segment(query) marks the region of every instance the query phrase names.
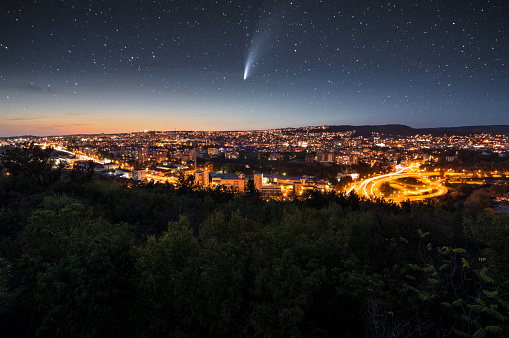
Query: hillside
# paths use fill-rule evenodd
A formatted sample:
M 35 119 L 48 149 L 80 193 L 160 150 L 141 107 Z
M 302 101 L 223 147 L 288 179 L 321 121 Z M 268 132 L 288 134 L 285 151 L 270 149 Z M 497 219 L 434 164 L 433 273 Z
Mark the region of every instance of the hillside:
M 488 134 L 509 135 L 509 125 L 474 126 L 450 127 L 428 128 L 413 128 L 405 125 L 395 124 L 390 124 L 386 125 L 374 125 L 354 126 L 350 125 L 330 126 L 323 128 L 312 129 L 311 132 L 344 132 L 352 130 L 356 131 L 355 136 L 371 137 L 373 133 L 377 133 L 386 135 L 403 136 L 425 135 L 430 134 L 434 136 L 447 135 L 457 135 L 480 134 L 484 133 Z

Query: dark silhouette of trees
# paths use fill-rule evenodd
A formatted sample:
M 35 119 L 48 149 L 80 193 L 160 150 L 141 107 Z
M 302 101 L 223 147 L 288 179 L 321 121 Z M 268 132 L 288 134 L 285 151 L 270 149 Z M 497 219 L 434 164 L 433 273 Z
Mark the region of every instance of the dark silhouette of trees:
M 261 194 L 259 190 L 257 189 L 256 188 L 255 184 L 254 179 L 250 178 L 247 182 L 245 188 L 245 195 L 250 197 L 253 198 L 257 198 L 261 197 Z
M 77 176 L 32 192 L 16 182 L 27 180 L 22 174 L 0 177 L 0 324 L 3 336 L 257 336 L 338 336 L 342 337 L 391 336 L 453 336 L 456 331 L 460 335 L 506 336 L 509 298 L 509 217 L 495 214 L 484 204 L 474 212 L 471 205 L 442 205 L 436 202 L 407 202 L 397 205 L 380 200 L 365 200 L 354 194 L 345 195 L 310 191 L 305 197 L 286 202 L 259 198 L 253 182 L 248 183 L 245 195 L 217 189 L 197 189 L 192 181 L 182 175 L 179 188 L 165 185 L 115 181 L 97 175 L 88 180 L 86 168 L 77 168 Z M 470 199 L 490 197 L 490 191 L 486 190 Z
M 82 183 L 87 182 L 92 180 L 94 175 L 94 163 L 91 159 L 90 161 L 88 161 L 86 165 L 78 164 L 74 164 L 72 169 L 69 174 L 69 177 L 72 182 L 78 183 Z
M 53 152 L 53 148 L 47 148 L 43 149 L 33 143 L 27 143 L 20 147 L 6 150 L 4 154 L 0 155 L 0 162 L 3 167 L 7 168 L 10 174 L 17 177 L 21 180 L 27 180 L 27 183 L 35 183 L 42 187 L 47 187 L 60 179 L 63 164 L 61 165 L 55 166 L 55 162 L 51 158 L 51 153 Z

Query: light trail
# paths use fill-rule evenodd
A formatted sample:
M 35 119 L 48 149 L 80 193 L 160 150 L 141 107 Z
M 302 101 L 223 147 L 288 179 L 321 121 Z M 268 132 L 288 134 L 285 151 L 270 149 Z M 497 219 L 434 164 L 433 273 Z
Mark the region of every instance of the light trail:
M 398 190 L 405 196 L 399 196 L 399 194 L 390 199 L 394 202 L 399 202 L 406 199 L 417 200 L 439 196 L 445 194 L 448 190 L 440 184 L 435 183 L 426 177 L 431 176 L 437 176 L 441 174 L 437 172 L 406 172 L 416 168 L 416 164 L 411 166 L 405 167 L 395 172 L 369 178 L 351 187 L 346 193 L 347 195 L 353 192 L 357 193 L 362 197 L 369 199 L 373 199 L 377 197 L 377 187 L 386 182 L 389 182 L 398 178 L 411 177 L 418 177 L 423 183 L 424 188 L 415 190 L 407 190 L 406 185 L 397 184 Z M 379 192 L 378 196 L 384 198 Z
M 55 150 L 59 150 L 58 151 L 67 153 L 75 156 L 81 159 L 91 160 L 97 163 L 104 164 L 105 164 L 105 162 L 98 159 L 95 159 L 91 157 L 84 155 L 72 152 L 69 151 L 64 149 L 61 147 L 55 147 Z
M 364 180 L 359 187 L 356 192 L 357 192 L 362 189 L 364 193 L 367 198 L 370 198 L 369 195 L 366 190 L 366 186 L 371 182 L 378 179 L 386 177 L 390 177 L 394 175 L 402 173 L 409 169 L 410 169 L 415 166 L 408 166 L 410 167 L 405 167 L 394 173 L 386 174 L 385 175 L 377 176 Z M 351 193 L 354 188 L 355 190 L 356 185 L 353 186 L 353 187 L 349 189 L 346 193 L 347 195 Z

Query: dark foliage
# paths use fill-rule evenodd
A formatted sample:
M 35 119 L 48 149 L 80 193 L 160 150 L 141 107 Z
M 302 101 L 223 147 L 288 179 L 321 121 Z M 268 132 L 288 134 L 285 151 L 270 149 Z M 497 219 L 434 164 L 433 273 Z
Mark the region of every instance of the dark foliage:
M 302 199 L 289 202 L 264 201 L 251 183 L 246 194 L 237 194 L 221 188 L 206 191 L 195 186 L 193 180 L 182 178 L 177 188 L 168 185 L 113 181 L 91 176 L 87 168 L 75 168 L 74 172 L 40 189 L 26 189 L 27 185 L 38 185 L 36 177 L 20 174 L 0 178 L 0 326 L 3 336 L 157 336 L 339 336 L 343 337 L 488 336 L 507 336 L 509 261 L 509 217 L 496 215 L 483 204 L 486 194 L 471 197 L 472 207 L 443 206 L 434 202 L 393 204 L 382 201 L 366 201 L 354 195 L 348 196 L 310 192 Z M 503 188 L 492 188 L 494 194 Z

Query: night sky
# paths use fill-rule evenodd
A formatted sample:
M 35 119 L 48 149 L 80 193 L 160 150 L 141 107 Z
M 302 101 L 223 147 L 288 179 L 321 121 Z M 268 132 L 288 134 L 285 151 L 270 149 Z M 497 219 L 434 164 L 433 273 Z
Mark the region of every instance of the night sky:
M 105 133 L 150 130 L 239 130 L 322 125 L 402 123 L 415 127 L 509 124 L 509 1 L 459 1 L 448 0 L 350 1 L 316 0 L 298 1 L 105 1 L 4 1 L 0 15 L 0 136 L 25 135 L 57 135 L 77 133 Z

